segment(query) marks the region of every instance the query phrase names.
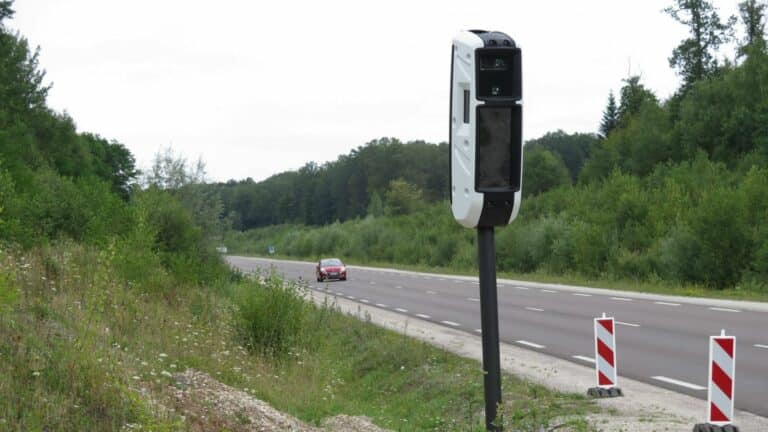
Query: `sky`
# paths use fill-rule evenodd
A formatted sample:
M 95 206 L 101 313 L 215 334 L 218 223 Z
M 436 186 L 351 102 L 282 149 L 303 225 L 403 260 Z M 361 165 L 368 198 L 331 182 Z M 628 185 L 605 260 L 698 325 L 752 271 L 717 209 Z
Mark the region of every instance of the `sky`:
M 80 132 L 90 132 L 121 142 L 133 153 L 140 168 L 148 168 L 155 154 L 168 148 L 191 161 L 204 160 L 210 182 L 251 178 L 258 181 L 280 172 L 298 169 L 310 160 L 322 164 L 380 137 L 395 137 L 403 141 L 422 140 L 435 143 L 447 141 L 451 40 L 460 30 L 481 29 L 506 32 L 522 48 L 523 62 L 524 139 L 529 140 L 559 129 L 569 132 L 596 132 L 610 91 L 617 94 L 625 77 L 636 74 L 663 100 L 678 88 L 680 79 L 668 65 L 668 56 L 686 35 L 686 28 L 661 11 L 674 1 L 647 0 L 363 1 L 326 1 L 69 0 L 16 0 L 16 17 L 7 24 L 41 49 L 40 64 L 53 87 L 49 93 L 48 106 L 72 115 Z M 738 0 L 713 0 L 722 17 L 737 13 Z M 725 48 L 721 54 L 733 57 L 733 49 Z

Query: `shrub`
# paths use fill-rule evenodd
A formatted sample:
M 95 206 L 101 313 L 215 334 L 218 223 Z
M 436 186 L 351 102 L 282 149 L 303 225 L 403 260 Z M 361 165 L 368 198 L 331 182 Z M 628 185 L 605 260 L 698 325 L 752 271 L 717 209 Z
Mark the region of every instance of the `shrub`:
M 236 318 L 236 327 L 244 345 L 253 350 L 275 357 L 283 356 L 293 347 L 299 345 L 304 319 L 310 306 L 302 297 L 302 293 L 299 287 L 291 283 L 286 283 L 272 272 L 259 278 L 262 280 L 249 283 L 243 283 L 240 291 L 236 296 L 237 309 Z

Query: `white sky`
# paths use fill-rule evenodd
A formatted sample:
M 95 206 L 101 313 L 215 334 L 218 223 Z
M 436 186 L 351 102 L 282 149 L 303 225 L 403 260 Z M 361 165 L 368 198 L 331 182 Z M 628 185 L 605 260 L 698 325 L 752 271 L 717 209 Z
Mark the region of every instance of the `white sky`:
M 404 140 L 447 141 L 451 40 L 459 30 L 480 28 L 508 33 L 523 48 L 524 136 L 528 140 L 558 129 L 573 132 L 596 132 L 610 90 L 617 92 L 630 70 L 662 98 L 668 97 L 680 83 L 667 61 L 674 47 L 686 36 L 686 29 L 661 11 L 674 0 L 446 1 L 325 1 L 69 0 L 16 0 L 16 18 L 7 24 L 41 47 L 40 63 L 53 87 L 49 95 L 49 106 L 66 111 L 76 120 L 79 129 L 123 142 L 136 156 L 139 167 L 147 167 L 155 153 L 168 145 L 191 160 L 203 157 L 211 180 L 263 179 L 275 173 L 298 168 L 308 161 L 326 162 L 378 137 L 391 136 Z M 738 0 L 713 0 L 722 17 L 736 13 Z M 732 49 L 723 50 L 732 58 Z

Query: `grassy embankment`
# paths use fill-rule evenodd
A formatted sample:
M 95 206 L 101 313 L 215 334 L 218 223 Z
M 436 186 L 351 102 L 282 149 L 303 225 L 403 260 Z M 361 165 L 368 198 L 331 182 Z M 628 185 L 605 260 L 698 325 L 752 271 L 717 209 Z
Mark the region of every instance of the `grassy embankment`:
M 204 288 L 179 284 L 161 267 L 143 267 L 141 281 L 129 282 L 124 278 L 126 262 L 120 251 L 110 248 L 101 252 L 72 244 L 57 244 L 28 252 L 0 251 L 0 430 L 185 430 L 192 419 L 183 419 L 168 392 L 175 384 L 172 373 L 193 367 L 311 423 L 339 413 L 370 416 L 378 425 L 396 430 L 483 430 L 482 376 L 477 363 L 336 312 L 331 306 L 314 306 L 300 300 L 301 286 L 282 289 L 284 281 L 269 275 L 262 281 L 238 278 Z M 516 430 L 537 430 L 540 426 L 568 423 L 572 430 L 590 430 L 580 417 L 597 408 L 584 397 L 557 393 L 510 376 L 504 376 L 505 420 Z

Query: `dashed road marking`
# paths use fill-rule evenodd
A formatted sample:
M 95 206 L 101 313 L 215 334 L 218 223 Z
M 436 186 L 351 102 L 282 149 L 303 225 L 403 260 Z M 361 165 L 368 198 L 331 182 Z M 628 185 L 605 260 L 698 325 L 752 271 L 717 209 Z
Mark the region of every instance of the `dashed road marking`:
M 672 306 L 676 307 L 681 305 L 682 304 L 677 303 L 658 301 L 656 301 L 655 304 L 668 306 Z
M 400 286 L 397 286 L 394 288 L 398 289 L 402 289 L 404 287 Z
M 475 329 L 474 331 L 477 333 L 482 333 L 482 330 L 480 329 Z
M 403 313 L 407 313 L 408 311 L 407 309 L 399 308 L 395 308 L 395 311 Z
M 369 303 L 369 300 L 365 299 L 361 299 L 360 301 L 364 303 Z
M 422 314 L 416 314 L 417 317 L 424 319 L 430 319 L 431 317 L 430 315 Z
M 441 321 L 441 323 L 455 327 L 461 326 L 459 325 L 461 324 L 451 321 L 443 320 L 445 321 Z
M 754 347 L 766 349 L 768 349 L 768 345 L 756 344 L 755 343 Z
M 389 307 L 385 304 L 380 303 L 376 303 L 376 306 L 382 308 L 386 308 Z
M 516 289 L 523 290 L 529 290 L 529 288 L 527 287 L 519 286 L 515 286 Z
M 430 294 L 436 294 L 436 292 L 432 291 L 428 291 L 425 293 Z
M 470 298 L 467 298 L 468 301 L 475 302 L 479 302 L 480 300 L 476 298 L 468 297 Z
M 615 321 L 617 325 L 629 326 L 630 327 L 640 327 L 640 325 L 638 324 L 629 323 L 620 321 Z
M 630 298 L 616 297 L 610 297 L 611 300 L 622 301 L 624 301 L 629 302 L 634 300 Z
M 545 310 L 543 309 L 532 307 L 525 307 L 526 310 L 538 312 L 542 312 Z
M 546 347 L 542 345 L 541 345 L 531 342 L 523 340 L 517 340 L 516 342 L 519 344 L 538 349 L 543 349 Z
M 707 388 L 699 385 L 667 377 L 661 376 L 654 376 L 650 378 L 660 381 L 675 385 L 694 390 L 706 390 Z
M 589 297 L 593 296 L 591 294 L 579 293 L 573 293 L 572 295 L 576 296 L 585 297 Z
M 353 300 L 356 298 L 353 296 L 349 296 L 348 294 L 347 298 Z
M 453 283 L 455 284 L 459 284 L 463 283 L 462 281 L 458 280 L 454 280 Z
M 541 292 L 548 293 L 558 293 L 558 291 L 545 289 L 542 289 Z
M 709 307 L 708 309 L 715 311 L 731 312 L 735 313 L 742 312 L 739 310 L 726 308 L 714 307 Z
M 580 360 L 591 363 L 595 363 L 595 359 L 594 358 L 578 355 L 573 355 L 572 358 Z

